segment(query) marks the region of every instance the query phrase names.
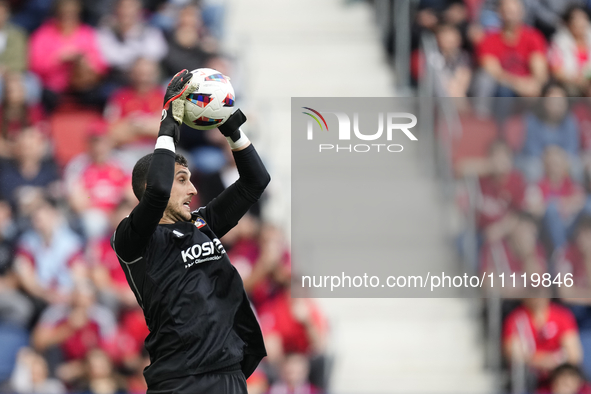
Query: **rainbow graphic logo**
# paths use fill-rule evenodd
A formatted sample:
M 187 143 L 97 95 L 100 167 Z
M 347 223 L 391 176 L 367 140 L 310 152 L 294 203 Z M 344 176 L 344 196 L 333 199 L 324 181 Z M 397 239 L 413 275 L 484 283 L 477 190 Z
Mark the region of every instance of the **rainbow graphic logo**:
M 319 116 L 322 120 L 325 126 L 327 131 L 328 131 L 328 127 L 326 122 L 323 116 L 317 111 L 311 108 L 307 107 L 301 107 L 303 108 L 313 112 L 315 114 Z M 322 125 L 320 122 L 317 117 L 307 112 L 301 112 L 313 118 L 318 124 L 320 127 L 322 131 L 323 129 Z
M 203 108 L 207 106 L 212 100 L 211 98 L 211 94 L 197 93 L 191 93 L 185 98 L 189 101 L 190 101 L 199 107 Z
M 322 115 L 317 111 L 311 108 L 307 107 L 301 107 L 312 112 L 319 117 L 322 121 L 327 131 L 328 131 L 328 128 L 327 123 Z M 312 114 L 308 112 L 302 112 L 302 113 L 307 115 L 314 119 L 321 129 L 322 130 L 324 129 L 320 121 L 317 117 Z M 308 139 L 312 139 L 312 134 L 313 132 L 311 119 L 308 124 Z
M 212 126 L 222 122 L 223 119 L 207 118 L 209 117 L 207 117 L 202 116 L 192 121 L 194 124 L 198 126 Z
M 216 81 L 226 83 L 228 83 L 228 79 L 223 74 L 219 73 L 217 74 L 213 74 L 208 76 L 204 78 L 204 81 Z

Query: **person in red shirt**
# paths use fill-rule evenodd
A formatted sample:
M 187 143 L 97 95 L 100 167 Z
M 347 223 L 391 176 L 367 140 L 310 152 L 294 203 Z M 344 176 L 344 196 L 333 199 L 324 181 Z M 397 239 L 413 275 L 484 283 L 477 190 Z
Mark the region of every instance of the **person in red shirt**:
M 572 286 L 561 286 L 557 287 L 558 293 L 562 300 L 574 314 L 577 320 L 578 325 L 582 330 L 591 328 L 591 216 L 585 214 L 578 219 L 574 235 L 573 240 L 559 250 L 557 257 L 557 270 L 562 276 L 563 282 L 568 274 L 572 280 Z
M 64 177 L 69 202 L 74 212 L 80 216 L 85 234 L 90 240 L 102 237 L 109 228 L 109 216 L 125 196 L 126 192 L 130 193 L 129 182 L 130 176 L 112 156 L 112 143 L 107 133 L 107 126 L 102 122 L 96 122 L 89 127 L 88 134 L 88 151 L 76 157 L 69 162 L 65 170 Z
M 501 274 L 505 275 L 506 280 L 510 280 L 509 276 L 515 273 L 518 277 L 526 272 L 528 276 L 536 272 L 541 275 L 547 271 L 546 259 L 544 249 L 538 241 L 538 230 L 537 223 L 534 217 L 527 213 L 523 212 L 516 215 L 516 221 L 507 238 L 497 242 L 487 243 L 483 246 L 481 253 L 481 272 L 486 274 L 493 273 L 497 276 Z M 512 298 L 519 297 L 524 295 L 524 288 L 517 286 L 508 286 L 496 289 L 501 291 L 501 296 L 508 298 Z M 518 286 L 523 283 L 517 282 Z
M 569 173 L 569 163 L 568 158 L 564 150 L 557 146 L 549 145 L 544 152 L 544 176 L 538 183 L 528 191 L 528 204 L 530 211 L 543 219 L 543 223 L 548 232 L 554 249 L 559 248 L 566 243 L 568 234 L 573 226 L 577 215 L 585 205 L 585 195 L 582 186 L 573 181 Z
M 138 159 L 151 151 L 158 135 L 162 108 L 162 98 L 164 91 L 158 83 L 159 78 L 158 63 L 143 57 L 135 61 L 129 74 L 130 80 L 130 86 L 115 91 L 107 104 L 105 111 L 105 117 L 109 124 L 109 134 L 113 141 L 114 145 L 124 151 L 122 158 L 131 170 Z
M 231 234 L 238 237 L 228 254 L 233 264 L 243 279 L 245 289 L 256 310 L 272 299 L 286 285 L 290 284 L 291 264 L 291 257 L 282 232 L 276 227 L 270 224 L 261 224 L 252 214 L 247 214 L 240 221 L 234 230 L 239 234 Z
M 523 209 L 526 185 L 522 175 L 514 169 L 512 153 L 509 147 L 504 141 L 499 140 L 492 143 L 489 149 L 487 168 L 479 180 L 480 190 L 480 197 L 477 203 L 477 225 L 487 242 L 497 242 L 506 236 L 511 230 L 515 223 L 515 217 L 514 213 Z
M 319 308 L 312 299 L 304 298 L 292 298 L 288 287 L 284 292 L 259 309 L 259 319 L 266 343 L 269 362 L 279 361 L 285 353 L 302 353 L 311 355 L 324 353 L 327 331 L 327 323 Z
M 488 33 L 478 46 L 477 53 L 478 59 L 483 70 L 477 88 L 476 96 L 482 97 L 497 96 L 509 97 L 514 96 L 523 96 L 532 97 L 539 96 L 543 86 L 548 78 L 548 66 L 546 58 L 546 42 L 541 33 L 523 23 L 524 9 L 520 0 L 500 0 L 498 10 L 502 25 L 500 31 Z
M 572 313 L 566 308 L 552 302 L 547 298 L 528 298 L 505 319 L 503 330 L 503 347 L 505 356 L 510 364 L 519 361 L 524 363 L 533 370 L 539 382 L 545 380 L 553 369 L 566 362 L 578 365 L 582 362 L 582 347 L 576 322 Z
M 65 375 L 69 376 L 68 380 L 76 378 L 76 372 L 80 373 L 80 368 L 87 353 L 93 349 L 105 347 L 115 334 L 117 328 L 115 316 L 111 313 L 109 309 L 97 303 L 92 287 L 86 286 L 77 286 L 69 303 L 53 305 L 46 309 L 40 318 L 39 322 L 33 331 L 31 339 L 32 344 L 37 351 L 44 352 L 51 348 L 58 347 L 61 351 L 62 359 L 58 361 L 63 365 L 59 369 Z

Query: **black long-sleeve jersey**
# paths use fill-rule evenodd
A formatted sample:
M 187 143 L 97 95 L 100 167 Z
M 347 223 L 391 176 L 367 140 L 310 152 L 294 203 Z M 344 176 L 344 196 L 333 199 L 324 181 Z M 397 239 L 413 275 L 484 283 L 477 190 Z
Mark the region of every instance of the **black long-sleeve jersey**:
M 149 170 L 146 189 L 137 207 L 120 223 L 111 240 L 111 244 L 117 255 L 128 282 L 142 308 L 150 332 L 145 341 L 151 363 L 143 372 L 149 386 L 163 380 L 219 370 L 240 363 L 243 372 L 247 378 L 266 354 L 261 331 L 244 290 L 243 283 L 238 273 L 231 263 L 219 239 L 231 229 L 261 195 L 270 178 L 253 145 L 233 154 L 241 177 L 207 205 L 193 212 L 193 221 L 170 224 L 159 224 L 168 201 L 174 177 L 175 158 L 173 152 L 165 149 L 155 149 Z

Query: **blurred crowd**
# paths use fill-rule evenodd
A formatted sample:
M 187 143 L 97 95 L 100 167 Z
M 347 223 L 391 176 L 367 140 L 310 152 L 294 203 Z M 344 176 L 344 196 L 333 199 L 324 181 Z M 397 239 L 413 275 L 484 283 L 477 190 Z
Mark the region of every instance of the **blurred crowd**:
M 90 393 L 94 394 L 143 393 L 147 388 L 141 371 L 150 361 L 142 343 L 148 332 L 143 316 L 108 240 L 115 227 L 137 203 L 130 186 L 130 172 L 137 159 L 153 150 L 158 130 L 164 87 L 172 75 L 185 68 L 211 67 L 231 76 L 239 103 L 241 95 L 238 60 L 221 51 L 225 2 L 216 0 L 105 0 L 0 0 L 0 392 L 27 394 Z M 261 218 L 262 199 L 222 241 L 232 261 L 240 273 L 263 330 L 269 355 L 248 381 L 249 393 L 295 394 L 322 393 L 326 387 L 327 366 L 326 345 L 329 324 L 312 299 L 290 297 L 291 273 L 290 247 L 281 229 Z M 203 206 L 239 177 L 226 141 L 217 130 L 198 132 L 184 127 L 181 131 L 180 151 L 188 158 L 198 194 L 192 208 Z
M 591 394 L 591 284 L 591 99 L 591 6 L 591 1 L 580 0 L 420 0 L 412 24 L 412 45 L 411 75 L 415 84 L 424 83 L 427 72 L 435 76 L 435 95 L 450 98 L 459 120 L 455 128 L 441 118 L 437 119 L 436 135 L 442 146 L 448 146 L 454 175 L 458 181 L 457 204 L 470 221 L 458 245 L 474 273 L 495 274 L 496 284 L 487 290 L 489 296 L 501 298 L 501 352 L 510 385 L 531 393 Z M 517 386 L 520 375 L 514 372 L 520 368 L 523 372 L 524 387 Z M 502 273 L 505 279 L 504 288 L 499 283 Z M 465 242 L 475 233 L 474 243 Z
M 585 0 L 421 0 L 413 23 L 411 43 L 413 51 L 411 71 L 415 83 L 424 74 L 426 61 L 421 42 L 425 35 L 435 37 L 439 52 L 429 58 L 431 65 L 440 73 L 443 94 L 453 97 L 537 97 L 542 95 L 544 85 L 551 80 L 559 81 L 565 88 L 569 96 L 589 96 L 591 92 L 591 25 L 589 21 L 590 3 Z

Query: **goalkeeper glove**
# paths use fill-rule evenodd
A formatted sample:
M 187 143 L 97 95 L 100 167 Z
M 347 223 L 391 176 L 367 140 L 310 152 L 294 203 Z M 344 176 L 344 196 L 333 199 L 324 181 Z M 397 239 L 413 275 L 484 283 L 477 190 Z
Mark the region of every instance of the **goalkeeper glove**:
M 184 101 L 187 95 L 199 88 L 190 82 L 193 74 L 185 69 L 176 74 L 169 83 L 164 98 L 164 102 L 160 127 L 158 136 L 168 136 L 172 137 L 176 146 L 180 138 L 180 125 L 182 122 L 184 114 Z
M 217 127 L 226 138 L 232 150 L 238 149 L 246 145 L 250 142 L 244 133 L 240 130 L 240 126 L 246 122 L 246 117 L 239 108 L 221 125 Z

